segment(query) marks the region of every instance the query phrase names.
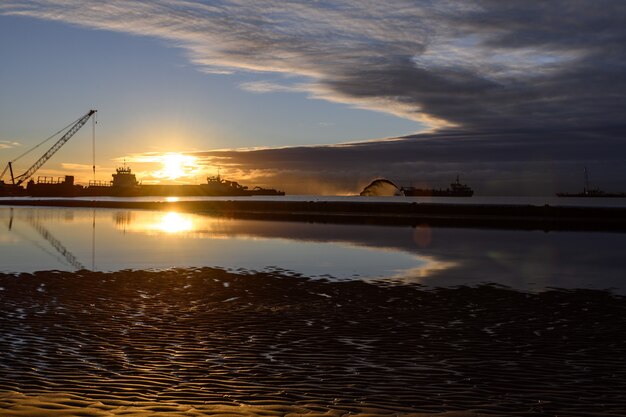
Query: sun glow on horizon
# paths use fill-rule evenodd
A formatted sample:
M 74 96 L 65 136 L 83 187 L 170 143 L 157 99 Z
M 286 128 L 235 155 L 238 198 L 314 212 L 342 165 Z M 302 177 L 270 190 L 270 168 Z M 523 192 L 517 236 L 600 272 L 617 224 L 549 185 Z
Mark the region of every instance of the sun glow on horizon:
M 193 151 L 183 152 L 152 152 L 140 154 L 131 154 L 116 158 L 117 163 L 130 164 L 139 181 L 145 184 L 196 184 L 199 182 L 204 182 L 204 178 L 211 174 L 211 164 L 204 159 L 193 154 Z
M 193 176 L 198 167 L 197 164 L 197 159 L 193 156 L 176 153 L 168 153 L 161 156 L 160 159 L 162 166 L 161 170 L 154 172 L 154 176 L 171 180 L 175 180 L 180 178 Z

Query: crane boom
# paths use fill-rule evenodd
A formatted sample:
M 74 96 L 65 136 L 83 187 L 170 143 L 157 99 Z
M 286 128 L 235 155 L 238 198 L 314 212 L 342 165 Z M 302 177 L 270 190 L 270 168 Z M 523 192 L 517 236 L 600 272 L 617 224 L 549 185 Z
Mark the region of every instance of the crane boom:
M 95 114 L 98 110 L 91 110 L 78 120 L 61 138 L 24 173 L 13 179 L 14 184 L 20 185 L 34 175 L 35 172 L 42 166 L 86 123 L 91 116 Z M 14 182 L 16 178 L 18 181 Z

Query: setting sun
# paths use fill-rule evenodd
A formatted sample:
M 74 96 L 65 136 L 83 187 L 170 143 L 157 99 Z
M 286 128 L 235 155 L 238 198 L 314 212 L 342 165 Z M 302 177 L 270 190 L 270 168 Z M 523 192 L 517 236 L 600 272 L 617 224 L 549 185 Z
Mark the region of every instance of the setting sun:
M 155 176 L 172 180 L 175 180 L 182 177 L 187 177 L 193 174 L 193 172 L 197 169 L 196 158 L 192 156 L 175 153 L 170 153 L 162 155 L 161 160 L 162 166 L 161 170 L 155 173 Z

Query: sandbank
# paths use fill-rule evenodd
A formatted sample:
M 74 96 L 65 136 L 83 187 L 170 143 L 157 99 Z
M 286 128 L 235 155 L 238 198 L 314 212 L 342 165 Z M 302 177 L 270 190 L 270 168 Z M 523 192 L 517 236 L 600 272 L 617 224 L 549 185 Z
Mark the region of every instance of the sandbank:
M 0 274 L 0 414 L 16 416 L 201 415 L 327 415 L 441 415 L 446 416 L 509 415 L 620 416 L 626 408 L 626 338 L 626 299 L 608 292 L 581 290 L 524 293 L 494 286 L 467 287 L 427 290 L 417 285 L 388 285 L 360 282 L 329 282 L 277 273 L 200 268 L 105 273 L 82 270 L 76 273 L 52 271 L 16 275 Z

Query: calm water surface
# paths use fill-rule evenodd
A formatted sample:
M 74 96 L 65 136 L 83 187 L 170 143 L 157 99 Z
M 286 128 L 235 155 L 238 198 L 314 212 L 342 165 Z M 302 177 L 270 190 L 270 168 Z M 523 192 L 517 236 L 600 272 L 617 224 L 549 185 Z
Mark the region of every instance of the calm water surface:
M 86 269 L 108 271 L 128 269 L 160 269 L 174 267 L 220 267 L 231 270 L 279 270 L 311 277 L 323 277 L 334 280 L 359 279 L 388 279 L 434 286 L 476 285 L 482 283 L 495 283 L 523 290 L 540 290 L 548 287 L 610 289 L 626 294 L 626 260 L 622 252 L 626 245 L 626 233 L 598 233 L 488 230 L 418 227 L 392 227 L 239 220 L 196 214 L 131 210 L 56 208 L 0 207 L 0 271 L 12 273 L 45 270 L 71 270 Z

